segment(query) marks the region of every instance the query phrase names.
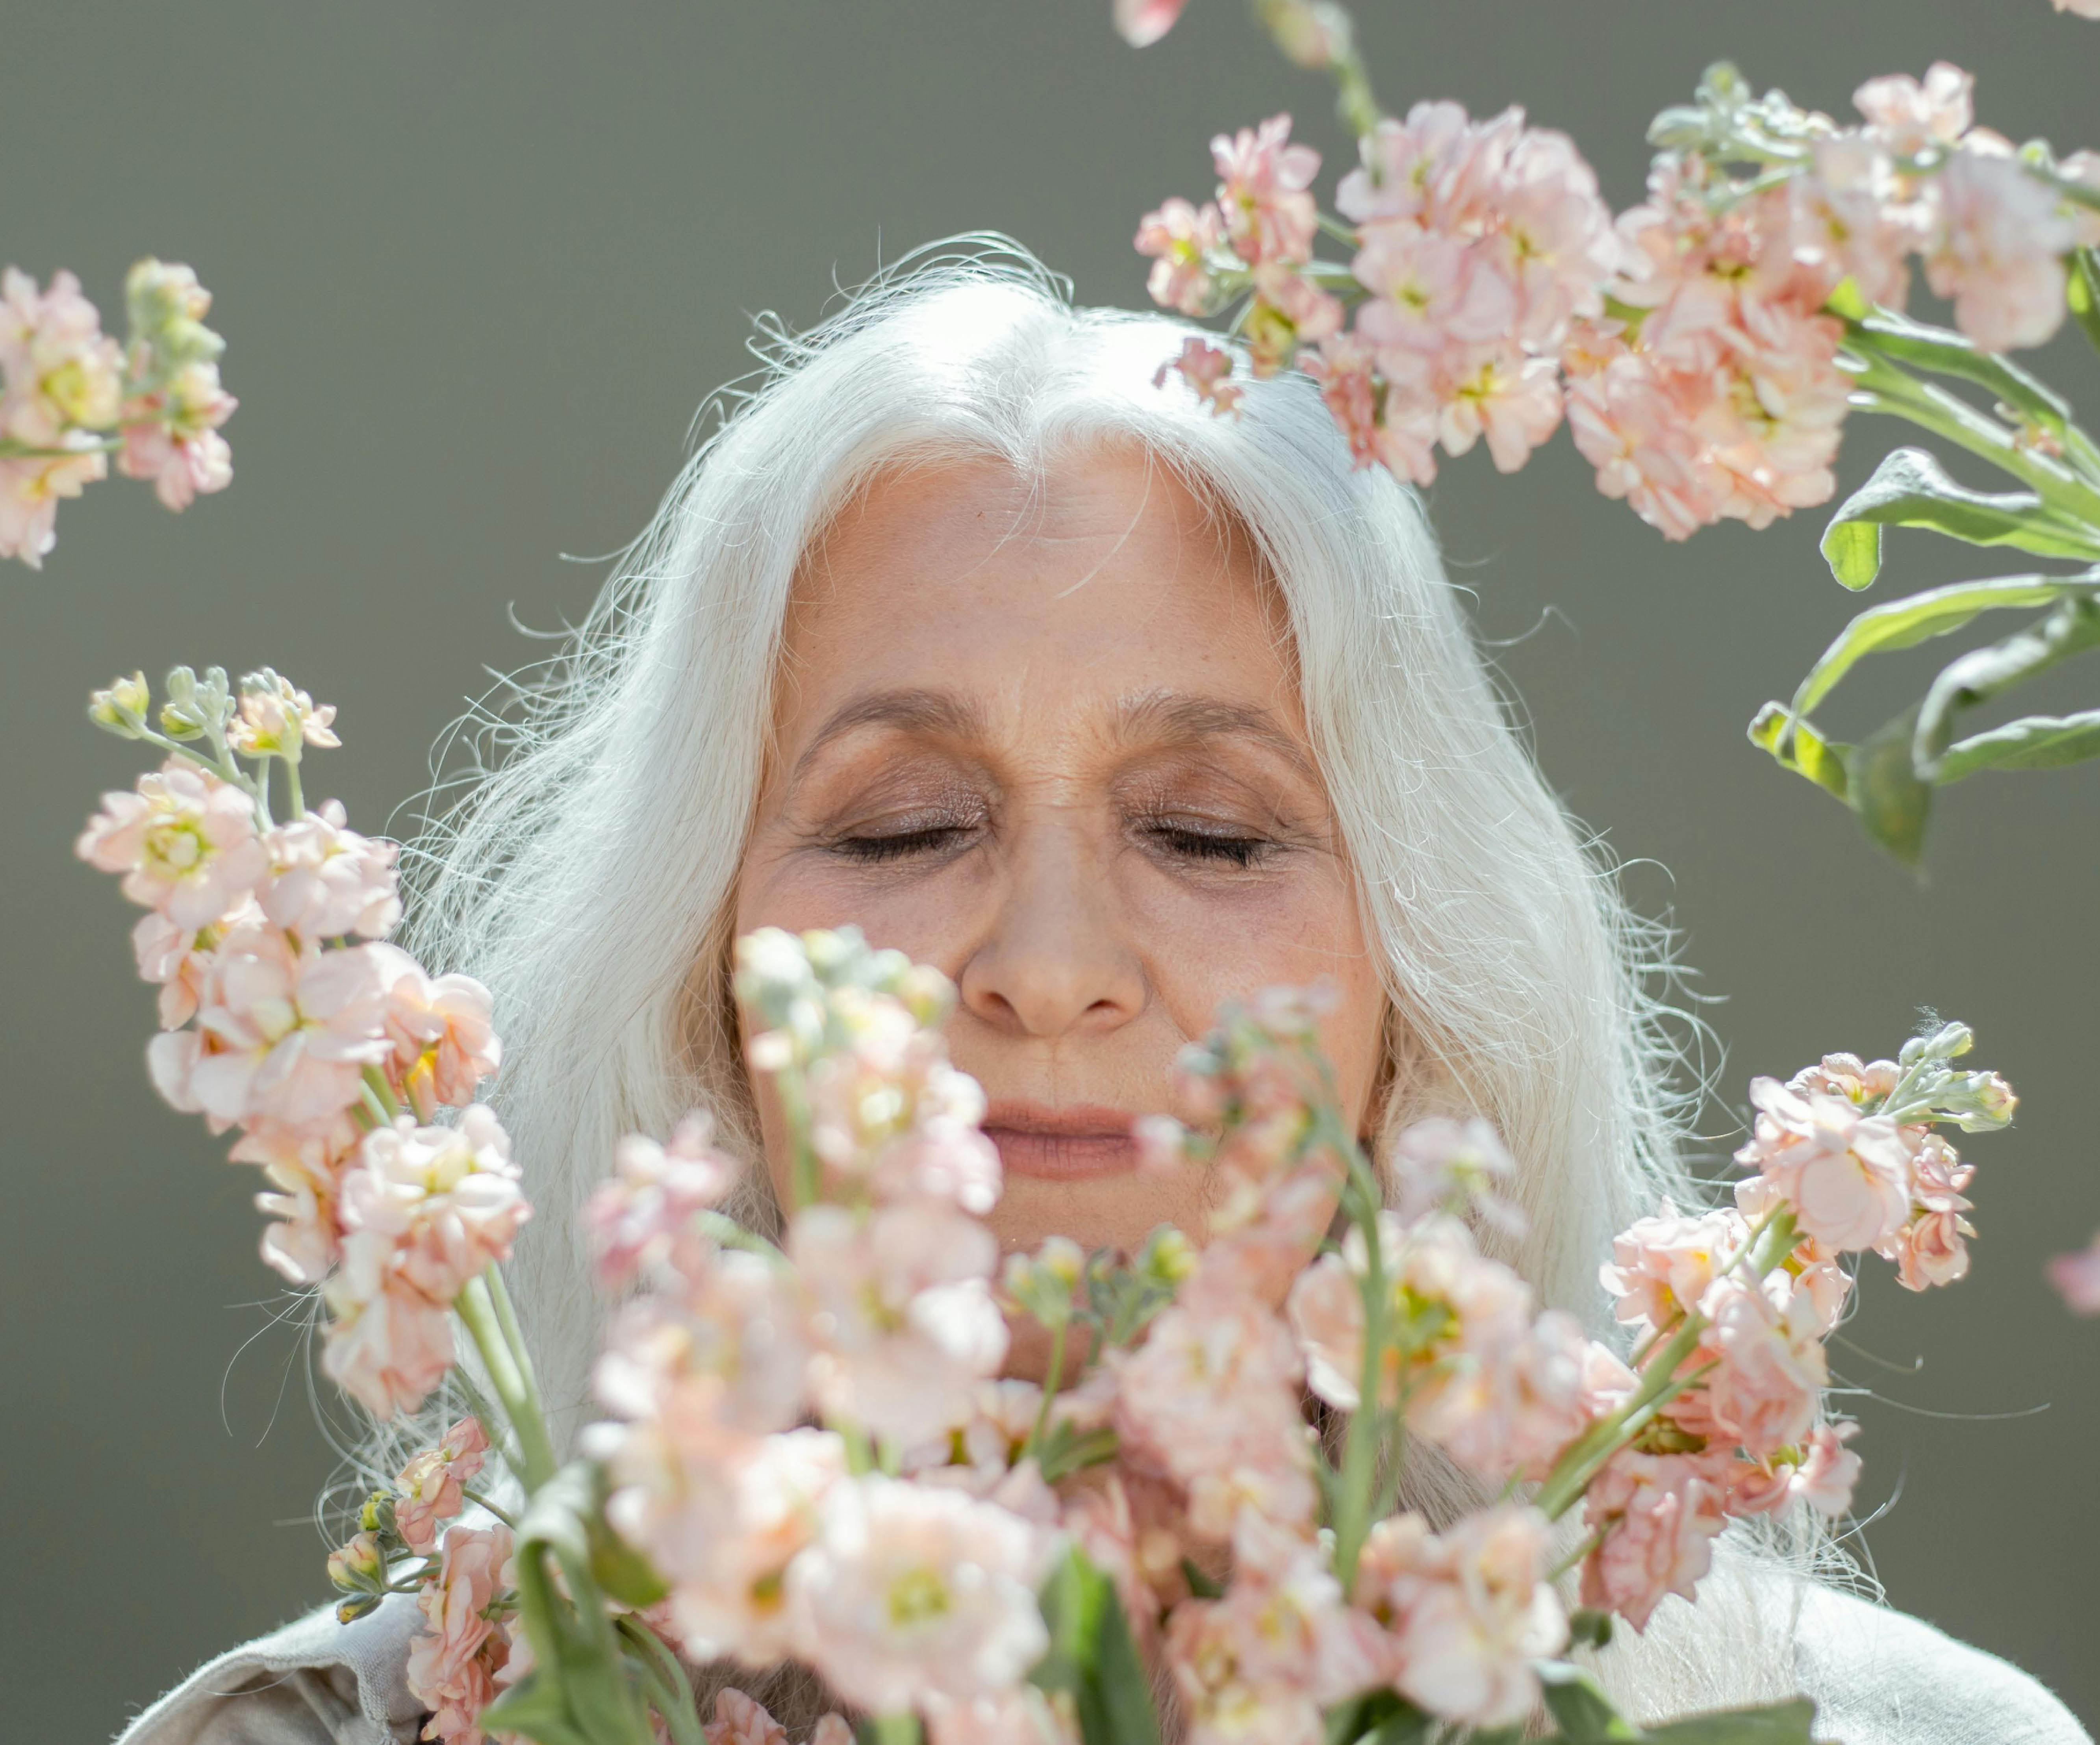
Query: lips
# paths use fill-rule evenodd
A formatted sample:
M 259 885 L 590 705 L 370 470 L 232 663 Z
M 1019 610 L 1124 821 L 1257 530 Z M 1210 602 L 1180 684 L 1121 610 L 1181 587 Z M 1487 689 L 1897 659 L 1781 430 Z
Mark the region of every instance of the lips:
M 1001 1101 L 989 1107 L 982 1129 L 999 1151 L 1004 1170 L 1011 1174 L 1055 1181 L 1076 1181 L 1132 1173 L 1138 1167 L 1138 1150 L 1132 1133 L 1133 1117 L 1129 1112 L 1103 1106 L 1077 1104 L 1058 1107 L 1021 1101 Z

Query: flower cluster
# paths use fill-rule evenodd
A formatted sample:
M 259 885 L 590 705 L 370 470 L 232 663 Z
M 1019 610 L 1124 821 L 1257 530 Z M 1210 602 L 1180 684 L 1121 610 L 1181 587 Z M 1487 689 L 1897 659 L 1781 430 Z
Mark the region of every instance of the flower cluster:
M 169 757 L 127 792 L 109 793 L 77 850 L 147 911 L 132 934 L 141 976 L 159 985 L 161 1026 L 147 1056 L 154 1084 L 174 1107 L 201 1114 L 214 1132 L 239 1129 L 231 1156 L 263 1170 L 264 1259 L 295 1285 L 319 1286 L 330 1314 L 322 1362 L 329 1375 L 381 1417 L 417 1405 L 454 1360 L 450 1309 L 469 1281 L 504 1256 L 527 1212 L 506 1136 L 487 1107 L 469 1106 L 455 1125 L 435 1124 L 440 1105 L 471 1105 L 477 1085 L 501 1060 L 486 990 L 464 975 L 433 976 L 385 938 L 400 918 L 394 845 L 354 833 L 334 802 L 309 810 L 299 800 L 298 768 L 306 748 L 334 745 L 333 713 L 267 669 L 229 687 L 224 673 L 177 668 L 157 713 L 141 676 L 120 681 L 93 699 L 91 718 L 119 736 L 160 745 Z M 135 274 L 135 290 L 161 330 L 187 319 L 182 282 Z M 269 811 L 270 771 L 281 765 L 292 793 L 293 815 L 280 824 Z
M 2071 254 L 2100 245 L 2100 155 L 2082 150 L 2060 161 L 1972 125 L 1970 76 L 1943 63 L 1926 75 L 1870 80 L 1855 97 L 1863 121 L 1847 128 L 1774 94 L 1758 99 L 1724 66 L 1709 73 L 1695 107 L 1665 113 L 1647 201 L 1613 221 L 1589 166 L 1564 135 L 1526 126 L 1518 109 L 1479 121 L 1451 102 L 1418 103 L 1404 118 L 1365 117 L 1359 163 L 1337 186 L 1338 220 L 1321 216 L 1310 191 L 1318 159 L 1290 140 L 1287 115 L 1212 142 L 1218 196 L 1202 206 L 1172 199 L 1144 219 L 1136 239 L 1157 303 L 1201 317 L 1241 302 L 1233 327 L 1256 378 L 1296 364 L 1314 378 L 1357 461 L 1421 484 L 1435 476 L 1436 450 L 1458 455 L 1484 440 L 1498 468 L 1514 471 L 1567 414 L 1576 446 L 1597 470 L 1599 486 L 1674 539 L 1724 518 L 1760 526 L 1833 494 L 1833 464 L 1861 366 L 1846 347 L 1871 307 L 1903 307 L 1914 259 L 1974 346 L 1992 351 L 2042 343 L 2065 320 Z M 1269 24 L 1286 51 L 1321 42 L 1349 93 L 1346 20 L 1304 4 L 1278 7 Z M 1240 405 L 1231 352 L 1193 338 L 1167 365 L 1217 411 Z M 1312 258 L 1322 230 L 1352 245 L 1347 265 Z
M 126 283 L 130 334 L 123 345 L 101 333 L 100 316 L 73 274 L 61 270 L 42 291 L 33 278 L 11 267 L 0 274 L 0 558 L 15 557 L 36 568 L 54 546 L 57 504 L 106 476 L 110 454 L 126 476 L 152 480 L 162 504 L 174 511 L 232 482 L 230 451 L 219 430 L 237 406 L 221 385 L 217 365 L 223 341 L 202 323 L 211 299 L 189 268 L 146 259 L 133 267 Z

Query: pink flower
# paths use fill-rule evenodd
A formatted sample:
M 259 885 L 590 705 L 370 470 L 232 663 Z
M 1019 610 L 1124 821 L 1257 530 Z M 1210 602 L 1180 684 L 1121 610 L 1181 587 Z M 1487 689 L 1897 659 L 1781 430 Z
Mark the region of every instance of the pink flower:
M 1386 1624 L 1392 1637 L 1388 1675 L 1404 1694 L 1440 1717 L 1484 1727 L 1520 1721 L 1538 1700 L 1532 1662 L 1556 1653 L 1567 1641 L 1566 1615 L 1546 1577 L 1551 1528 L 1532 1509 L 1504 1504 L 1464 1518 L 1443 1536 L 1431 1535 L 1419 1515 L 1396 1515 L 1374 1526 L 1359 1565 L 1357 1600 Z
M 161 770 L 140 775 L 133 793 L 106 793 L 102 808 L 77 841 L 75 852 L 99 870 L 123 874 L 119 888 L 127 898 L 163 912 L 176 926 L 193 930 L 221 922 L 240 906 L 267 872 L 267 857 L 256 835 L 253 802 L 241 789 L 182 758 L 171 756 Z
M 1189 1492 L 1191 1521 L 1198 1531 L 1218 1539 L 1228 1536 L 1242 1509 L 1251 1506 L 1276 1522 L 1310 1523 L 1317 1500 L 1298 1389 L 1303 1367 L 1291 1336 L 1273 1314 L 1244 1294 L 1206 1288 L 1201 1275 L 1180 1301 L 1156 1319 L 1143 1345 L 1110 1357 L 1116 1385 L 1115 1423 L 1126 1446 L 1171 1475 Z
M 1614 1610 L 1641 1631 L 1658 1603 L 1670 1593 L 1690 1600 L 1711 1563 L 1712 1544 L 1724 1524 L 1719 1494 L 1693 1460 L 1682 1456 L 1652 1456 L 1627 1448 L 1615 1456 L 1592 1483 L 1586 1496 L 1586 1522 L 1606 1535 L 1583 1565 L 1581 1590 L 1583 1604 Z
M 1570 367 L 1566 408 L 1572 437 L 1578 451 L 1597 470 L 1599 493 L 1627 501 L 1635 511 L 1670 540 L 1681 540 L 1720 518 L 1723 477 L 1648 357 L 1621 351 L 1595 369 L 1580 372 Z
M 1516 1168 L 1493 1124 L 1477 1116 L 1462 1121 L 1438 1115 L 1416 1121 L 1400 1133 L 1386 1166 L 1396 1190 L 1393 1208 L 1403 1223 L 1410 1223 L 1435 1211 L 1476 1212 L 1486 1225 L 1510 1235 L 1521 1234 L 1525 1224 L 1521 1211 L 1503 1197 L 1503 1190 L 1515 1178 Z
M 1374 297 L 1358 312 L 1357 330 L 1382 351 L 1393 347 L 1433 356 L 1450 346 L 1493 342 L 1502 338 L 1514 325 L 1518 304 L 1512 285 L 1501 273 L 1480 263 L 1467 240 L 1410 226 L 1383 225 L 1367 229 L 1362 246 L 1351 264 L 1354 276 Z
M 1617 1300 L 1614 1314 L 1620 1323 L 1643 1330 L 1670 1328 L 1701 1302 L 1714 1280 L 1718 1264 L 1732 1255 L 1740 1255 L 1749 1228 L 1741 1213 L 1718 1208 L 1688 1216 L 1681 1214 L 1666 1198 L 1657 1215 L 1640 1219 L 1614 1239 L 1612 1260 L 1599 1269 L 1604 1288 Z
M 1266 262 L 1302 262 L 1309 258 L 1317 225 L 1317 208 L 1308 189 L 1320 166 L 1319 153 L 1309 146 L 1290 144 L 1290 117 L 1279 114 L 1252 128 L 1215 137 L 1211 146 L 1220 183 L 1218 198 L 1226 233 L 1238 255 L 1251 266 Z
M 1912 1158 L 1914 1211 L 1910 1222 L 1880 1246 L 1879 1251 L 1896 1263 L 1899 1283 L 1914 1291 L 1953 1283 L 1965 1275 L 1970 1264 L 1965 1239 L 1976 1233 L 1962 1213 L 1972 1208 L 1961 1191 L 1973 1177 L 1974 1171 L 1939 1135 L 1928 1131 L 1917 1137 Z M 1917 1129 L 1904 1129 L 1906 1137 Z
M 357 1163 L 345 1173 L 341 1185 L 342 1265 L 323 1292 L 333 1317 L 322 1358 L 324 1371 L 382 1418 L 419 1400 L 445 1372 L 452 1354 L 448 1308 L 468 1282 L 492 1262 L 507 1258 L 515 1232 L 529 1215 L 506 1136 L 490 1111 L 477 1104 L 463 1111 L 457 1128 L 418 1127 L 408 1115 L 366 1135 Z
M 2100 1235 L 2087 1248 L 2076 1252 L 2054 1257 L 2045 1264 L 2046 1276 L 2074 1314 L 2100 1316 Z
M 1544 442 L 1560 422 L 1563 407 L 1557 369 L 1551 358 L 1526 356 L 1514 347 L 1490 347 L 1468 358 L 1458 372 L 1456 382 L 1440 411 L 1438 435 L 1447 453 L 1462 455 L 1484 435 L 1496 469 L 1507 474 L 1521 468 L 1533 448 Z
M 1325 1732 L 1320 1706 L 1308 1690 L 1283 1678 L 1261 1679 L 1243 1663 L 1248 1631 L 1244 1619 L 1219 1602 L 1188 1601 L 1175 1608 L 1167 1622 L 1166 1653 L 1187 1723 L 1189 1745 L 1321 1745 Z
M 1849 1509 L 1861 1464 L 1859 1456 L 1843 1445 L 1857 1429 L 1857 1425 L 1849 1421 L 1815 1426 L 1801 1454 L 1792 1480 L 1791 1492 L 1827 1518 L 1838 1519 Z
M 718 1250 L 685 1257 L 690 1270 L 675 1289 L 660 1288 L 624 1307 L 615 1321 L 593 1374 L 597 1396 L 619 1418 L 648 1426 L 677 1449 L 710 1456 L 730 1444 L 790 1427 L 805 1408 L 810 1345 L 801 1330 L 801 1304 L 793 1279 L 766 1260 L 745 1251 Z
M 158 499 L 170 511 L 181 512 L 200 494 L 211 494 L 227 488 L 232 479 L 230 447 L 219 431 L 240 403 L 222 387 L 216 363 L 200 359 L 182 367 L 158 387 L 127 398 L 121 407 L 122 441 L 117 466 L 128 477 L 152 480 Z
M 317 811 L 268 831 L 261 840 L 269 859 L 269 871 L 257 895 L 267 919 L 310 941 L 354 934 L 368 939 L 383 938 L 399 920 L 401 911 L 394 868 L 399 845 L 364 837 L 346 828 L 346 812 L 339 802 L 329 801 Z
M 430 978 L 414 959 L 395 948 L 382 944 L 368 947 L 385 989 L 384 1023 L 395 1071 L 413 1099 L 421 1089 L 436 1102 L 461 1107 L 472 1102 L 481 1080 L 498 1070 L 502 1047 L 492 1024 L 492 996 L 479 980 L 457 973 Z
M 819 1352 L 810 1369 L 814 1390 L 825 1411 L 908 1446 L 935 1437 L 968 1415 L 976 1382 L 996 1372 L 1007 1350 L 1008 1332 L 986 1281 L 997 1263 L 997 1244 L 982 1224 L 933 1204 L 882 1208 L 864 1216 L 833 1204 L 816 1204 L 796 1214 L 787 1244 L 810 1300 L 809 1328 Z
M 396 1531 L 409 1550 L 427 1557 L 437 1550 L 437 1525 L 459 1514 L 465 1502 L 462 1487 L 479 1474 L 490 1445 L 478 1419 L 470 1416 L 455 1422 L 445 1433 L 438 1446 L 412 1456 L 395 1480 Z
M 446 1534 L 440 1570 L 423 1588 L 417 1600 L 426 1624 L 412 1646 L 404 1674 L 409 1692 L 433 1714 L 421 1737 L 452 1745 L 482 1745 L 479 1715 L 496 1697 L 495 1675 L 508 1656 L 508 1637 L 483 1615 L 514 1581 L 510 1531 L 499 1525 L 486 1530 L 454 1526 Z
M 267 668 L 243 679 L 238 709 L 227 727 L 227 743 L 236 750 L 250 757 L 277 756 L 296 759 L 304 747 L 334 748 L 342 743 L 331 726 L 338 711 L 333 705 L 315 705 L 308 694 Z
M 1936 62 L 1929 68 L 1923 82 L 1904 74 L 1884 76 L 1864 82 L 1854 94 L 1854 103 L 1867 121 L 1868 134 L 1883 149 L 1899 157 L 1912 157 L 1929 148 L 1951 148 L 1968 132 L 1973 121 L 1973 76 L 1947 62 Z
M 692 1459 L 652 1426 L 611 1445 L 615 1489 L 607 1506 L 607 1520 L 646 1554 L 671 1584 L 668 1610 L 688 1654 L 701 1658 L 727 1654 L 759 1665 L 802 1653 L 799 1627 L 788 1604 L 785 1573 L 817 1534 L 819 1508 L 832 1487 L 844 1480 L 846 1458 L 840 1438 L 827 1432 L 801 1429 L 760 1439 L 717 1460 Z
M 1345 311 L 1339 301 L 1279 262 L 1264 262 L 1254 271 L 1255 296 L 1241 329 L 1257 377 L 1272 376 L 1292 360 L 1299 346 L 1330 337 L 1340 329 Z
M 2061 257 L 2076 241 L 2074 228 L 2052 195 L 2014 157 L 1965 149 L 1952 153 L 1938 180 L 1940 225 L 1925 264 L 1934 293 L 1953 301 L 1956 325 L 1985 350 L 1997 351 L 2041 344 L 2054 334 L 2066 314 L 2066 280 Z
M 1114 0 L 1113 16 L 1115 27 L 1130 45 L 1140 48 L 1162 38 L 1176 22 L 1186 0 Z
M 789 1745 L 786 1730 L 764 1707 L 742 1692 L 725 1688 L 717 1694 L 714 1720 L 703 1726 L 703 1734 L 707 1745 Z
M 2100 193 L 2100 153 L 2087 148 L 2067 155 L 2057 166 L 2058 174 L 2069 182 L 2081 184 L 2093 192 Z M 2078 246 L 2100 249 L 2100 211 L 2089 205 L 2076 204 L 2066 200 L 2065 215 L 2074 228 Z
M 1015 1690 L 1049 1645 L 1035 1596 L 1055 1542 L 1014 1515 L 959 1493 L 871 1475 L 836 1482 L 821 1503 L 819 1536 L 787 1569 L 789 1606 L 799 1620 L 802 1652 L 846 1701 L 875 1713 L 902 1712 L 933 1698 L 960 1705 Z
M 1366 227 L 1385 220 L 1410 220 L 1439 227 L 1454 214 L 1449 210 L 1449 194 L 1462 177 L 1466 156 L 1475 148 L 1476 134 L 1462 106 L 1449 101 L 1417 102 L 1403 121 L 1380 120 L 1365 150 L 1378 167 L 1375 177 L 1369 168 L 1352 169 L 1337 186 L 1337 205 L 1343 215 Z
M 737 1162 L 714 1147 L 712 1117 L 697 1110 L 682 1119 L 668 1144 L 660 1145 L 643 1135 L 626 1135 L 615 1147 L 615 1175 L 595 1189 L 584 1214 L 602 1288 L 615 1292 L 668 1264 L 691 1276 L 708 1262 L 714 1244 L 694 1235 L 694 1215 L 717 1208 L 741 1173 Z
M 1515 289 L 1521 311 L 1517 332 L 1524 341 L 1543 347 L 1557 347 L 1573 318 L 1596 316 L 1602 312 L 1602 288 L 1618 263 L 1618 250 L 1609 210 L 1600 197 L 1595 173 L 1565 135 L 1549 130 L 1526 129 L 1517 134 L 1498 167 L 1492 199 L 1500 228 L 1490 232 L 1484 252 Z
M 1224 245 L 1223 219 L 1215 203 L 1198 209 L 1185 200 L 1174 197 L 1142 219 L 1134 244 L 1137 252 L 1156 259 L 1148 278 L 1148 294 L 1161 306 L 1194 317 L 1206 315 L 1215 305 L 1217 290 L 1207 263 L 1208 257 Z
M 1908 299 L 1908 275 L 1906 256 L 1920 245 L 1923 208 L 1905 198 L 1886 151 L 1872 135 L 1847 133 L 1813 141 L 1815 170 L 1792 178 L 1770 198 L 1774 222 L 1771 272 L 1805 271 L 1812 282 L 1807 301 L 1819 302 L 1846 276 L 1853 277 L 1866 300 L 1900 308 Z
M 1784 1275 L 1769 1288 L 1732 1275 L 1711 1286 L 1700 1305 L 1712 1323 L 1701 1339 L 1701 1357 L 1710 1352 L 1720 1360 L 1706 1381 L 1703 1403 L 1714 1425 L 1754 1456 L 1767 1455 L 1802 1438 L 1811 1425 L 1820 1391 L 1829 1380 L 1820 1320 L 1810 1295 L 1794 1292 Z
M 1883 1060 L 1865 1063 L 1855 1054 L 1840 1053 L 1824 1056 L 1816 1065 L 1802 1069 L 1788 1083 L 1791 1090 L 1838 1097 L 1862 1107 L 1869 1103 L 1878 1104 L 1894 1091 L 1902 1073 L 1896 1062 Z
M 1236 413 L 1244 391 L 1229 380 L 1233 368 L 1231 354 L 1198 338 L 1185 338 L 1180 355 L 1161 366 L 1154 377 L 1154 387 L 1162 387 L 1170 373 L 1180 375 L 1199 399 L 1218 413 Z
M 260 1164 L 271 1187 L 255 1198 L 258 1208 L 276 1221 L 266 1227 L 260 1245 L 264 1262 L 298 1286 L 322 1283 L 340 1259 L 341 1235 L 338 1207 L 342 1176 L 358 1155 L 363 1135 L 346 1113 L 325 1127 L 289 1128 L 266 1121 L 250 1124 L 229 1153 L 232 1161 Z
M 294 1128 L 329 1122 L 359 1098 L 363 1067 L 385 1059 L 387 1047 L 380 1025 L 380 986 L 368 948 L 300 952 L 276 929 L 253 924 L 228 932 L 214 953 L 202 989 L 196 1031 L 162 1034 L 149 1045 L 148 1058 L 157 1086 L 175 1107 L 203 1112 L 214 1129 L 261 1118 Z
M 64 457 L 0 459 L 0 558 L 17 558 L 33 569 L 40 569 L 42 558 L 55 548 L 55 517 L 60 500 L 78 497 L 86 484 L 106 477 L 106 459 L 99 451 Z
M 49 291 L 39 294 L 34 279 L 11 267 L 0 274 L 0 435 L 39 448 L 61 445 L 72 430 L 103 430 L 115 422 L 121 393 L 122 356 L 117 343 L 101 334 L 98 311 L 82 294 L 77 277 L 66 270 L 55 273 Z
M 261 911 L 250 902 L 235 910 L 225 921 L 194 928 L 184 928 L 157 909 L 142 917 L 132 932 L 135 955 L 142 979 L 161 985 L 157 1012 L 162 1029 L 172 1031 L 188 1023 L 197 1010 L 214 951 L 230 928 L 254 925 L 262 919 Z
M 1357 333 L 1348 330 L 1328 336 L 1313 351 L 1299 358 L 1300 367 L 1320 385 L 1323 400 L 1348 443 L 1353 462 L 1360 468 L 1379 460 L 1379 384 L 1374 373 L 1374 349 Z
M 1802 1095 L 1768 1078 L 1758 1078 L 1751 1085 L 1751 1099 L 1759 1111 L 1750 1142 L 1736 1153 L 1737 1163 L 1758 1169 L 1791 1204 L 1802 1230 L 1832 1251 L 1872 1248 L 1890 1237 L 1908 1220 L 1911 1205 L 1912 1169 L 1908 1150 L 1895 1124 L 1881 1116 L 1864 1116 L 1851 1103 L 1817 1093 Z

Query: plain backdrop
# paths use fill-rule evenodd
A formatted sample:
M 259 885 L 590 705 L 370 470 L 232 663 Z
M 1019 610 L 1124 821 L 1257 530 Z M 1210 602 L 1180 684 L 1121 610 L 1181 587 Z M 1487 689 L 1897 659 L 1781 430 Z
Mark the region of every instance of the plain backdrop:
M 1173 36 L 1137 53 L 1110 33 L 1105 0 L 684 0 L 684 3 L 128 7 L 9 0 L 0 19 L 0 261 L 77 272 L 115 325 L 123 269 L 145 252 L 192 263 L 218 296 L 237 480 L 177 520 L 124 481 L 68 507 L 44 571 L 0 565 L 0 979 L 7 1021 L 0 1210 L 0 1706 L 10 1738 L 97 1742 L 199 1659 L 326 1597 L 313 1504 L 334 1462 L 310 1400 L 305 1349 L 257 1254 L 253 1174 L 149 1093 L 140 1061 L 152 1002 L 131 972 L 129 908 L 70 849 L 100 789 L 130 782 L 139 760 L 83 720 L 85 691 L 121 669 L 271 662 L 338 708 L 345 744 L 309 777 L 368 829 L 408 826 L 434 740 L 490 674 L 536 658 L 585 605 L 677 467 L 702 395 L 742 369 L 754 311 L 805 324 L 881 263 L 930 239 L 985 226 L 1012 232 L 1100 303 L 1142 302 L 1134 222 L 1164 194 L 1208 191 L 1208 135 L 1288 107 L 1331 158 L 1341 144 L 1322 82 L 1277 60 L 1234 0 L 1196 0 Z M 1723 1058 L 1705 1132 L 1717 1158 L 1732 1144 L 1747 1080 L 1838 1048 L 1892 1051 L 1926 1005 L 1967 1019 L 2024 1097 L 2016 1131 L 1980 1143 L 1974 1274 L 1958 1289 L 1912 1298 L 1877 1265 L 1837 1352 L 1867 1462 L 1858 1549 L 1898 1604 L 2031 1668 L 2089 1717 L 2100 1716 L 2100 1659 L 2091 1652 L 2100 1328 L 2064 1315 L 2037 1269 L 2100 1225 L 2093 1018 L 2100 771 L 1982 779 L 1944 797 L 1922 883 L 1875 856 L 1839 808 L 1745 743 L 1749 716 L 1791 687 L 1851 608 L 1816 556 L 1817 513 L 1757 535 L 1729 525 L 1674 547 L 1603 497 L 1564 436 L 1507 480 L 1479 453 L 1449 466 L 1429 497 L 1449 557 L 1556 787 L 1622 862 L 1638 902 L 1673 921 Z M 1864 77 L 1949 57 L 1978 73 L 1982 118 L 2013 136 L 2099 144 L 2100 29 L 2032 0 L 1475 0 L 1442 6 L 1371 0 L 1362 27 L 1388 106 L 1448 95 L 1482 113 L 1513 102 L 1577 137 L 1617 206 L 1639 197 L 1647 120 L 1719 56 L 1833 113 Z M 2017 567 L 1906 536 L 1879 590 Z M 1831 711 L 1839 729 L 1866 727 L 1921 688 L 1928 667 L 1899 659 Z M 2076 398 L 2100 399 L 2094 357 L 2067 338 L 2039 360 Z M 1900 432 L 1861 418 L 1846 433 L 1847 489 Z

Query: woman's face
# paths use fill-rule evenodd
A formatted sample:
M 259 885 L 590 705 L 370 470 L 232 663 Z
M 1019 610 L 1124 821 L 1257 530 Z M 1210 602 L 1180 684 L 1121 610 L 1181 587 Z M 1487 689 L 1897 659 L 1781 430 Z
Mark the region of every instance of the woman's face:
M 1132 453 L 1105 450 L 1057 462 L 1034 498 L 1000 464 L 955 463 L 885 477 L 845 512 L 800 575 L 787 630 L 775 744 L 737 890 L 736 930 L 859 925 L 869 939 L 944 970 L 960 990 L 948 1034 L 953 1059 L 983 1085 L 1006 1188 L 990 1221 L 1006 1248 L 1032 1248 L 1050 1233 L 1127 1249 L 1167 1221 L 1202 1239 L 1207 1195 L 1201 1172 L 1140 1173 L 1129 1129 L 1136 1115 L 1167 1110 L 1176 1051 L 1208 1028 L 1220 1002 L 1326 977 L 1339 992 L 1322 1035 L 1348 1108 L 1361 1124 L 1379 1066 L 1383 1000 L 1343 851 L 1303 722 L 1285 628 L 1243 537 L 1233 539 L 1170 475 Z M 787 1161 L 777 1122 L 764 1111 L 769 1165 L 783 1193 Z

